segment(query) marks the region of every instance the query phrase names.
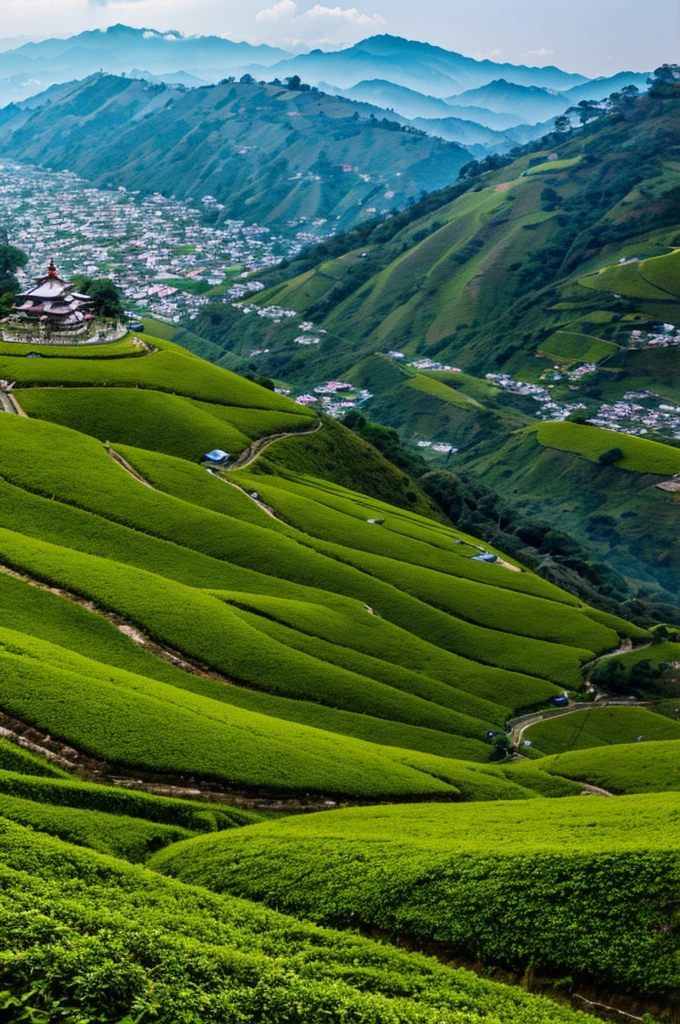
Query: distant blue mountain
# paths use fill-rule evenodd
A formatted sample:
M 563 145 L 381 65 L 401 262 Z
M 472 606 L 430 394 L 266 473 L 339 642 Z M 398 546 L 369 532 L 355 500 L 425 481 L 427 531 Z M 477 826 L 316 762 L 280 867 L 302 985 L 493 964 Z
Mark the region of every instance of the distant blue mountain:
M 512 114 L 530 123 L 535 123 L 562 113 L 574 102 L 563 93 L 548 90 L 543 87 L 519 85 L 501 78 L 481 87 L 448 98 L 447 103 L 454 107 L 471 105 L 486 108 L 498 113 Z
M 243 65 L 255 62 L 265 67 L 290 56 L 286 51 L 268 46 L 234 42 L 217 36 L 185 37 L 175 32 L 161 33 L 151 29 L 139 29 L 117 25 L 105 30 L 88 31 L 66 39 L 56 38 L 27 43 L 15 49 L 0 53 L 0 103 L 22 100 L 52 85 L 75 79 L 82 79 L 101 70 L 118 74 L 128 74 L 136 68 L 144 68 L 146 73 L 172 81 L 171 76 L 181 73 L 200 80 L 215 81 L 234 73 Z
M 480 87 L 500 77 L 516 84 L 563 91 L 588 82 L 584 76 L 567 73 L 555 67 L 535 68 L 477 60 L 433 45 L 388 35 L 380 35 L 366 39 L 347 49 L 333 52 L 318 50 L 288 58 L 268 68 L 281 78 L 296 74 L 314 86 L 322 81 L 331 82 L 343 89 L 349 89 L 361 81 L 380 79 L 438 98 Z M 254 65 L 250 70 L 256 77 L 265 67 Z
M 650 73 L 621 72 L 613 76 L 598 78 L 570 89 L 565 94 L 573 105 L 583 100 L 601 100 L 628 85 L 634 85 L 639 88 L 641 92 L 647 90 L 647 81 Z

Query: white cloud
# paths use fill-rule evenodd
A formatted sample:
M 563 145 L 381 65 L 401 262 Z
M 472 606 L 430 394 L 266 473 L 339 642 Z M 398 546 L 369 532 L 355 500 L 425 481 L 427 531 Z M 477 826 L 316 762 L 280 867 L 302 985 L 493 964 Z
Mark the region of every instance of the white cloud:
M 497 61 L 502 55 L 502 51 L 497 48 L 487 52 L 475 51 L 471 55 L 474 59 L 480 61 L 486 60 Z
M 298 11 L 297 4 L 292 0 L 282 0 L 270 8 L 262 10 L 256 15 L 256 20 L 262 22 L 278 22 L 293 19 L 298 16 Z
M 387 23 L 380 14 L 364 14 L 356 8 L 329 7 L 318 3 L 303 13 L 293 0 L 280 0 L 271 7 L 261 10 L 256 16 L 256 21 L 277 26 L 277 42 L 282 45 L 304 43 L 318 45 L 325 43 L 338 44 L 354 42 L 368 34 L 382 31 Z M 289 37 L 284 39 L 278 34 L 284 30 Z
M 520 55 L 520 59 L 532 58 L 542 60 L 554 55 L 554 50 L 543 46 L 542 48 L 530 50 Z

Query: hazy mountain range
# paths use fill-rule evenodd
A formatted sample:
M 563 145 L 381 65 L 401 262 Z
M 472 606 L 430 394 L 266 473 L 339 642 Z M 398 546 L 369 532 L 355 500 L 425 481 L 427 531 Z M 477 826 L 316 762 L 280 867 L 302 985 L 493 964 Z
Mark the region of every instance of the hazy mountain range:
M 76 36 L 26 43 L 15 49 L 0 53 L 0 102 L 21 101 L 56 83 L 83 78 L 99 71 L 126 75 L 143 68 L 143 74 L 191 85 L 249 73 L 257 79 L 285 78 L 297 74 L 306 82 L 329 91 L 351 90 L 361 85 L 364 95 L 352 97 L 391 107 L 406 117 L 444 117 L 436 101 L 514 115 L 521 121 L 540 121 L 582 99 L 601 99 L 616 88 L 630 83 L 644 87 L 647 75 L 625 72 L 611 78 L 591 81 L 578 74 L 567 73 L 555 67 L 526 67 L 475 59 L 428 44 L 386 35 L 372 37 L 344 50 L 293 55 L 273 47 L 236 42 L 216 36 L 185 37 L 176 32 L 161 33 L 152 29 L 137 29 L 118 24 L 106 30 L 87 31 Z M 407 89 L 422 96 L 420 109 L 401 107 L 399 102 L 408 103 L 403 93 L 398 101 L 389 96 L 366 95 L 366 85 L 375 81 Z M 485 120 L 485 126 L 502 130 L 513 125 Z M 488 88 L 492 82 L 496 87 L 490 95 L 475 96 L 477 90 Z M 528 94 L 511 90 L 512 85 L 536 91 Z M 498 95 L 503 82 L 503 99 Z
M 470 159 L 505 153 L 550 132 L 555 117 L 585 99 L 599 101 L 627 84 L 646 89 L 647 74 L 625 72 L 592 81 L 554 67 L 534 68 L 477 60 L 428 44 L 386 35 L 372 37 L 344 50 L 293 55 L 272 47 L 237 43 L 218 37 L 188 37 L 120 26 L 27 44 L 0 54 L 0 127 L 5 155 L 72 170 L 94 181 L 169 192 L 185 197 L 216 196 L 229 216 L 279 224 L 319 220 L 345 228 L 366 217 L 403 207 L 422 193 L 450 184 Z M 286 81 L 297 74 L 309 91 L 286 89 Z

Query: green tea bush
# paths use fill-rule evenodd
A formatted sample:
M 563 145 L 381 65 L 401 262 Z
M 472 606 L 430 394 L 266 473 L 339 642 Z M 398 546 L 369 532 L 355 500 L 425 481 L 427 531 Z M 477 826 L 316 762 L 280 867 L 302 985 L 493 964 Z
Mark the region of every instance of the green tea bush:
M 127 819 L 137 819 L 193 832 L 215 831 L 250 824 L 259 820 L 255 813 L 226 805 L 163 797 L 134 790 L 78 781 L 70 777 L 57 779 L 29 776 L 13 771 L 0 770 L 0 795 L 48 805 L 100 812 L 113 816 L 123 816 Z
M 405 514 L 396 514 L 398 510 L 370 502 L 355 495 L 355 501 L 333 496 L 331 505 L 326 487 L 296 485 L 286 480 L 257 477 L 241 471 L 236 478 L 248 488 L 258 490 L 266 501 L 289 523 L 306 534 L 354 549 L 388 557 L 505 590 L 516 591 L 566 603 L 560 599 L 567 596 L 535 575 L 525 572 L 517 573 L 501 569 L 490 576 L 488 567 L 472 561 L 471 557 L 480 552 L 478 543 L 455 544 L 464 537 L 456 531 L 429 530 L 416 523 L 404 523 Z M 382 529 L 375 529 L 366 519 L 385 517 Z
M 456 788 L 397 762 L 391 747 L 380 747 L 250 712 L 119 670 L 106 669 L 107 682 L 94 663 L 73 655 L 73 667 L 84 665 L 87 675 L 58 666 L 58 649 L 45 645 L 45 661 L 32 660 L 19 653 L 0 653 L 3 683 L 1 705 L 9 714 L 38 727 L 92 755 L 122 767 L 211 778 L 242 786 L 263 786 L 282 791 L 310 790 L 361 795 L 457 794 Z
M 0 793 L 0 819 L 8 819 L 33 829 L 38 832 L 43 832 L 79 846 L 83 846 L 133 862 L 143 862 L 153 853 L 172 843 L 191 837 L 192 833 L 186 829 L 98 811 L 85 810 L 47 804 L 19 798 Z
M 471 972 L 451 969 L 432 958 L 405 952 L 361 937 L 320 928 L 239 900 L 219 896 L 163 878 L 155 873 L 31 832 L 12 823 L 0 823 L 0 853 L 3 913 L 0 917 L 0 1011 L 19 1024 L 40 1019 L 96 1020 L 102 1024 L 117 1024 L 144 1016 L 164 1024 L 221 1024 L 230 1019 L 246 1024 L 284 1019 L 292 1024 L 326 1024 L 330 1020 L 362 1021 L 366 1024 L 526 1024 L 594 1024 L 596 1019 L 520 990 L 481 979 Z
M 0 737 L 0 772 L 9 771 L 31 776 L 39 776 L 53 778 L 67 778 L 67 773 L 45 759 L 30 752 L 17 744 L 6 739 Z
M 662 793 L 666 791 L 680 791 L 680 750 L 676 740 L 617 745 L 572 751 L 542 758 L 536 763 L 540 770 L 600 787 L 615 793 Z
M 301 415 L 301 408 L 289 399 L 270 391 L 228 371 L 206 362 L 169 342 L 156 339 L 147 339 L 161 349 L 152 355 L 109 360 L 97 359 L 77 359 L 61 357 L 28 360 L 18 355 L 0 355 L 0 377 L 17 381 L 20 386 L 120 387 L 149 389 L 225 405 L 240 406 L 250 409 L 276 410 Z M 316 414 L 310 413 L 310 420 Z
M 254 439 L 277 434 L 310 430 L 316 416 L 303 407 L 295 405 L 289 412 L 276 409 L 247 408 L 241 405 L 228 406 L 213 404 L 192 400 L 192 404 L 198 409 L 210 414 L 247 436 Z
M 295 818 L 186 842 L 155 855 L 152 865 L 184 881 L 263 901 L 282 910 L 335 926 L 377 928 L 393 936 L 422 942 L 437 941 L 473 959 L 519 971 L 530 967 L 553 977 L 567 975 L 638 995 L 676 992 L 679 979 L 677 819 L 680 815 L 680 793 L 604 800 L 577 798 L 506 801 L 460 805 L 427 804 L 353 809 Z

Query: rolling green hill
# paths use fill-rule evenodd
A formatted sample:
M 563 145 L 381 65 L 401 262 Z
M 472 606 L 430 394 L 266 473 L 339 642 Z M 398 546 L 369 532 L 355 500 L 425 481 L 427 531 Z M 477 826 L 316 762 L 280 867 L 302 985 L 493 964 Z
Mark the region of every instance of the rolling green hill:
M 247 903 L 166 879 L 155 873 L 0 820 L 0 853 L 3 883 L 3 914 L 0 924 L 2 996 L 7 1011 L 17 1019 L 97 1016 L 108 1023 L 148 1015 L 165 1024 L 181 1019 L 188 1024 L 216 1024 L 235 1014 L 244 1022 L 284 1019 L 301 1024 L 321 1024 L 329 1019 L 369 1020 L 377 1024 L 420 1024 L 428 1019 L 448 1024 L 495 1024 L 500 1019 L 509 1024 L 593 1024 L 598 1019 L 514 988 L 477 978 L 471 971 L 453 970 L 429 957 L 397 950 L 361 937 L 321 928 Z
M 446 949 L 521 972 L 530 964 L 537 972 L 595 978 L 637 995 L 677 991 L 678 975 L 677 901 L 673 895 L 678 865 L 675 838 L 680 798 L 676 795 L 621 798 L 615 800 L 573 799 L 512 804 L 474 804 L 464 807 L 432 805 L 354 809 L 293 819 L 184 842 L 153 857 L 153 866 L 186 882 L 262 901 L 280 909 L 335 926 L 377 928 L 386 934 L 424 942 L 435 940 Z
M 663 997 L 672 981 L 673 936 L 667 937 L 666 878 L 675 868 L 657 819 L 675 813 L 674 795 L 635 797 L 637 832 L 621 829 L 625 805 L 605 800 L 602 833 L 587 850 L 594 801 L 572 800 L 603 768 L 562 765 L 561 756 L 517 761 L 503 759 L 507 719 L 584 685 L 587 664 L 620 646 L 621 636 L 647 643 L 648 631 L 596 609 L 450 521 L 407 472 L 339 422 L 212 364 L 149 332 L 145 355 L 121 343 L 87 348 L 41 346 L 39 359 L 26 359 L 27 345 L 7 344 L 0 351 L 0 374 L 13 381 L 20 415 L 0 413 L 0 872 L 3 878 L 1 1014 L 21 1005 L 26 1020 L 90 1014 L 113 1024 L 145 1014 L 166 1024 L 214 1019 L 327 1021 L 329 1014 L 349 1020 L 520 1024 L 591 1019 L 559 1004 L 361 938 L 315 928 L 236 899 L 207 891 L 222 884 L 223 868 L 199 878 L 203 855 L 222 861 L 229 831 L 243 833 L 241 865 L 257 874 L 263 835 L 268 856 L 279 858 L 278 832 L 344 821 L 344 811 L 295 818 L 296 812 L 359 804 L 358 814 L 391 816 L 389 847 L 359 833 L 349 859 L 364 865 L 326 920 L 341 925 L 375 927 L 417 943 L 442 940 L 493 968 L 522 973 L 528 965 L 576 978 Z M 451 389 L 439 375 L 413 374 L 384 361 L 426 398 L 446 392 L 446 408 L 464 412 L 496 399 L 496 385 L 460 374 Z M 621 896 L 612 910 L 597 885 L 580 940 L 564 944 L 586 874 L 610 846 L 627 854 L 606 860 Z M 297 841 L 285 839 L 285 866 L 273 873 L 294 914 L 322 918 L 326 912 L 296 901 Z M 344 871 L 342 844 L 315 838 L 314 891 L 323 894 L 330 864 Z M 651 879 L 622 969 L 622 921 L 631 903 L 633 879 Z M 520 890 L 536 925 L 510 940 L 511 894 Z M 455 875 L 460 910 L 439 919 L 425 906 L 430 892 L 442 908 Z M 380 871 L 400 881 L 391 901 L 369 883 L 380 851 Z M 662 763 L 640 774 L 640 789 L 674 789 L 672 770 L 658 783 Z M 547 888 L 564 894 L 562 914 L 551 923 L 540 894 Z M 476 941 L 464 931 L 472 903 L 485 900 Z M 452 851 L 450 829 L 458 809 L 468 845 Z M 231 457 L 220 469 L 205 464 L 205 453 L 222 445 Z M 646 712 L 665 737 L 680 728 L 670 718 Z M 672 743 L 649 742 L 630 748 L 663 757 Z M 181 861 L 192 885 L 160 877 Z M 540 820 L 545 827 L 543 844 L 529 843 Z M 499 858 L 499 831 L 508 838 Z
M 530 727 L 524 733 L 524 738 L 531 741 L 533 745 L 547 755 L 594 747 L 634 743 L 640 741 L 656 741 L 680 739 L 680 724 L 643 708 L 607 706 L 597 707 L 567 716 L 548 719 Z
M 374 797 L 437 794 L 454 799 L 531 798 L 537 794 L 496 772 L 492 780 L 473 769 L 492 754 L 489 738 L 511 714 L 582 684 L 581 664 L 615 647 L 625 623 L 607 622 L 573 597 L 511 562 L 479 563 L 476 540 L 427 515 L 431 506 L 402 473 L 334 421 L 321 422 L 290 400 L 208 364 L 164 340 L 151 338 L 149 354 L 102 360 L 104 345 L 92 357 L 25 359 L 20 348 L 0 357 L 1 372 L 17 381 L 14 392 L 25 415 L 0 417 L 0 564 L 0 585 L 21 611 L 0 619 L 4 681 L 0 709 L 18 721 L 65 743 L 102 766 L 98 770 L 200 778 L 206 785 Z M 242 468 L 210 475 L 198 464 L 206 450 L 225 442 L 235 455 L 259 437 L 287 430 L 292 433 Z M 339 461 L 375 494 L 404 493 L 404 509 L 353 490 L 333 467 Z M 56 589 L 57 597 L 37 588 L 44 583 Z
M 676 193 L 680 183 L 677 168 L 678 98 L 653 94 L 614 108 L 612 113 L 569 137 L 553 136 L 497 169 L 485 170 L 484 163 L 460 182 L 381 225 L 363 228 L 301 255 L 286 269 L 270 272 L 271 288 L 258 296 L 258 302 L 292 308 L 326 328 L 328 337 L 300 363 L 300 353 L 289 345 L 286 325 L 265 327 L 269 355 L 261 359 L 263 370 L 277 377 L 320 378 L 331 363 L 341 375 L 361 356 L 390 349 L 455 363 L 479 375 L 501 367 L 506 371 L 524 370 L 537 351 L 553 352 L 545 341 L 566 336 L 566 356 L 601 358 L 612 351 L 609 337 L 583 327 L 591 315 L 618 311 L 622 300 L 584 288 L 581 282 L 599 281 L 604 289 L 611 274 L 638 279 L 647 267 L 660 307 L 643 306 L 641 311 L 672 319 L 677 302 L 674 256 L 667 254 L 680 228 Z M 193 329 L 233 352 L 252 347 L 247 333 L 231 331 L 229 319 L 211 324 L 211 307 L 198 320 Z M 652 258 L 589 277 L 585 276 L 631 253 Z M 580 347 L 572 336 L 585 337 Z
M 599 746 L 552 755 L 531 763 L 540 771 L 599 787 L 616 794 L 657 793 L 680 791 L 680 765 L 675 740 L 669 741 L 658 740 L 644 743 L 622 743 L 615 745 Z M 508 770 L 514 779 L 516 769 L 512 766 Z
M 68 88 L 28 118 L 18 107 L 16 117 L 5 121 L 0 130 L 0 153 L 11 158 L 70 170 L 102 186 L 110 182 L 147 192 L 162 191 L 182 198 L 211 196 L 219 203 L 213 209 L 216 219 L 242 218 L 283 228 L 293 223 L 329 222 L 340 229 L 405 206 L 422 192 L 447 186 L 470 159 L 469 150 L 386 119 L 379 108 L 311 90 L 294 90 L 278 85 L 224 79 L 221 83 L 189 90 L 116 75 L 96 74 Z

